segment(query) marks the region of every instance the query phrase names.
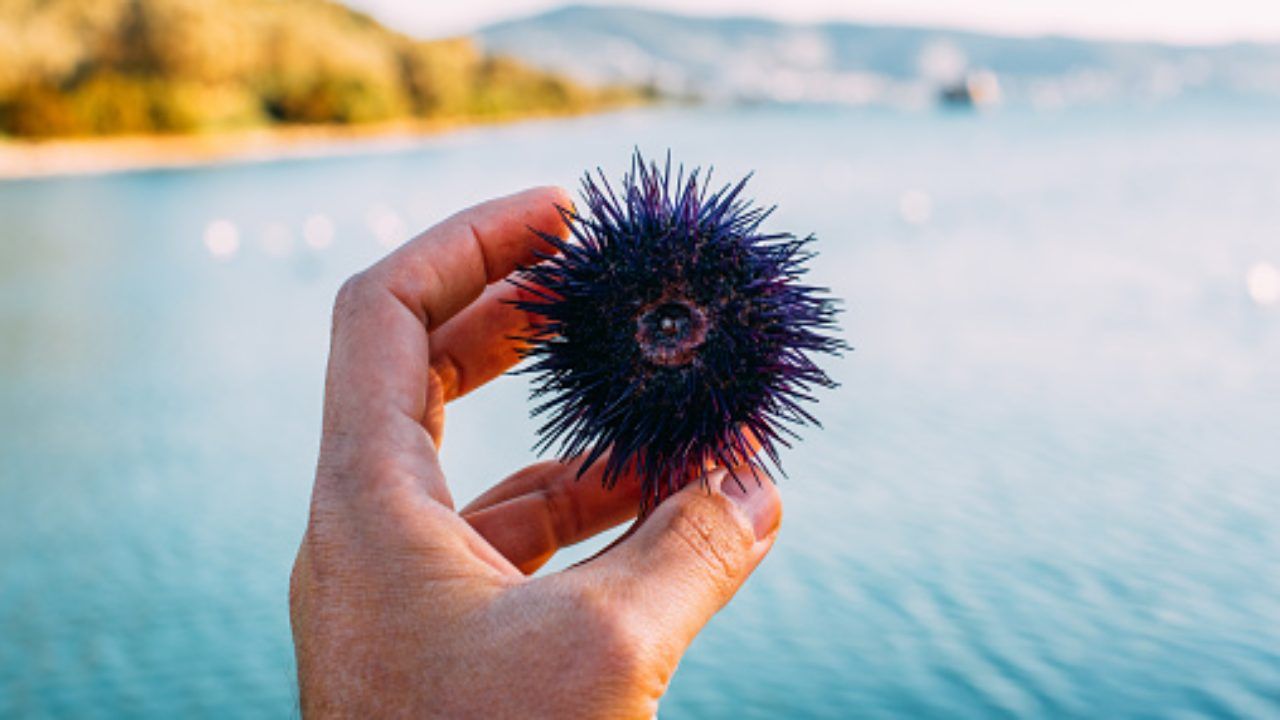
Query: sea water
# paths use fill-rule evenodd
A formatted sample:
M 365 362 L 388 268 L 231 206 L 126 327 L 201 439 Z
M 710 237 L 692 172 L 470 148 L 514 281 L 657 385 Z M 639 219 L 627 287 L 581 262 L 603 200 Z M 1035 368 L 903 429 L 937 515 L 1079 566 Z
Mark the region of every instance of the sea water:
M 663 718 L 886 717 L 1280 717 L 1280 309 L 1272 283 L 1280 256 L 1280 106 L 1186 104 L 958 114 L 798 108 L 668 110 L 486 129 L 322 158 L 0 184 L 0 717 L 289 717 L 297 707 L 286 598 L 288 571 L 305 522 L 318 438 L 329 312 L 337 285 L 410 235 L 468 204 L 535 184 L 572 184 L 587 167 L 620 175 L 633 148 L 715 168 L 725 182 L 754 169 L 750 194 L 779 208 L 767 227 L 818 236 L 813 278 L 844 299 L 843 332 L 856 351 L 827 367 L 841 384 L 815 407 L 824 424 L 785 455 L 785 522 L 774 553 L 689 650 L 662 705 Z M 506 377 L 451 407 L 443 461 L 460 502 L 535 458 L 524 379 Z M 587 555 L 599 542 L 566 553 L 549 571 Z

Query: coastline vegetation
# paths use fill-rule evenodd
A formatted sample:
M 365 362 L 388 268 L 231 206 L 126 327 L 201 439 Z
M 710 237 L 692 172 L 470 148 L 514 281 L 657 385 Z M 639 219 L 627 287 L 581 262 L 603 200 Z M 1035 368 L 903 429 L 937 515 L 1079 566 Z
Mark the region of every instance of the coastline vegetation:
M 651 93 L 631 87 L 589 87 L 505 57 L 486 55 L 467 38 L 420 41 L 388 29 L 371 18 L 331 0 L 7 0 L 0 5 L 0 134 L 21 138 L 203 133 L 289 125 L 353 125 L 417 120 L 457 124 L 544 115 L 584 113 L 653 99 Z

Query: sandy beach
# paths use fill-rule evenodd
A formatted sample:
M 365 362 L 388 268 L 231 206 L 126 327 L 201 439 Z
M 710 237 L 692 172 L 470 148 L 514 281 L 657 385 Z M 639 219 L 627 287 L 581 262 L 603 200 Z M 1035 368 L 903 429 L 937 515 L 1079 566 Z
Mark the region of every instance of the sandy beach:
M 417 120 L 347 126 L 289 126 L 189 135 L 156 136 L 152 135 L 36 140 L 0 139 L 0 180 L 10 180 L 195 166 L 231 162 L 260 162 L 286 158 L 298 158 L 394 151 L 424 138 L 469 128 L 570 117 L 564 114 L 541 114 L 516 117 L 442 121 Z

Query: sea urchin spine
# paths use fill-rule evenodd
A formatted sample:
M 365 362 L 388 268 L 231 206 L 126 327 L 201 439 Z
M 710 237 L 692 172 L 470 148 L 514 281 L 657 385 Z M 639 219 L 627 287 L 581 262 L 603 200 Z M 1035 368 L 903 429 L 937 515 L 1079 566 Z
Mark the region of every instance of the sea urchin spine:
M 580 472 L 603 460 L 605 485 L 612 488 L 623 474 L 637 474 L 643 484 L 642 514 L 713 466 L 750 469 L 754 476 L 764 458 L 778 466 L 778 448 L 796 436 L 787 424 L 818 424 L 801 403 L 813 401 L 812 386 L 834 387 L 834 383 L 810 358 L 815 353 L 838 354 L 846 345 L 833 335 L 835 306 L 825 289 L 802 284 L 813 238 L 759 230 L 773 208 L 759 208 L 741 196 L 748 178 L 709 193 L 702 173 L 647 163 L 637 153 L 618 195 L 600 171 L 584 177 L 582 194 L 587 213 L 560 208 L 573 237 L 567 240 L 539 233 L 556 250 L 518 273 L 514 282 L 526 292 L 517 305 L 537 319 L 524 339 L 534 381 L 535 415 L 547 418 L 540 431 L 539 452 L 558 446 L 562 458 L 585 456 Z

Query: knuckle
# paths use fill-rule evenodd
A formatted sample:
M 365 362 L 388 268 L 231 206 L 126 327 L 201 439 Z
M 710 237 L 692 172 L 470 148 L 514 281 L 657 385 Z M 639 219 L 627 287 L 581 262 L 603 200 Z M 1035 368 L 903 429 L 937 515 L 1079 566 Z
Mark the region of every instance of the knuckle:
M 340 309 L 348 307 L 356 303 L 358 297 L 362 291 L 362 286 L 367 282 L 365 273 L 361 272 L 352 275 L 345 280 L 339 288 L 335 297 L 335 309 Z
M 551 527 L 557 544 L 561 546 L 571 544 L 583 535 L 586 523 L 581 507 L 567 486 L 555 482 L 551 487 L 542 492 L 542 500 L 545 506 L 547 515 L 551 520 Z
M 362 305 L 369 292 L 369 288 L 372 282 L 366 271 L 351 275 L 340 287 L 335 296 L 333 312 L 333 321 L 336 328 L 346 320 Z
M 722 496 L 701 496 L 685 505 L 671 520 L 670 535 L 714 578 L 727 583 L 737 578 L 745 564 L 753 539 L 752 531 L 743 527 L 729 505 L 730 501 Z
M 353 489 L 361 489 L 367 494 L 377 494 L 383 491 L 401 487 L 413 480 L 400 459 L 356 442 L 349 442 L 331 451 L 322 447 L 316 478 L 316 486 L 330 493 L 345 494 Z M 319 508 L 313 506 L 311 520 L 314 525 L 318 521 L 317 514 Z

